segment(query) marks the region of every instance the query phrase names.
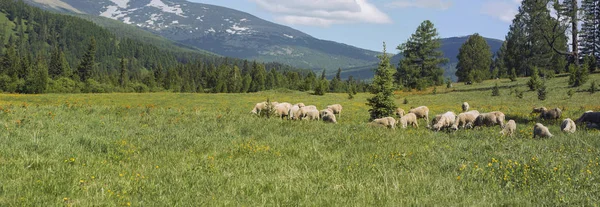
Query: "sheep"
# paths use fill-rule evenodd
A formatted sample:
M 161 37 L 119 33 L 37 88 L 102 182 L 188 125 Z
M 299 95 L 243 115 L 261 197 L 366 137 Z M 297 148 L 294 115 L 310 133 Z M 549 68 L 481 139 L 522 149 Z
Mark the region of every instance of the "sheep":
M 600 125 L 600 112 L 585 112 L 581 117 L 576 120 L 575 121 L 576 124 L 587 123 L 591 125 Z
M 288 115 L 290 115 L 287 117 L 291 120 L 298 120 L 299 118 L 299 112 L 301 108 L 298 104 L 294 105 L 290 108 Z
M 553 136 L 550 132 L 547 127 L 546 127 L 540 123 L 536 123 L 533 130 L 533 138 L 536 138 L 536 136 L 543 137 L 548 137 L 548 138 Z
M 304 120 L 320 120 L 319 111 L 315 109 L 312 109 L 304 110 L 305 107 L 304 107 L 300 110 L 303 111 L 304 111 L 304 116 L 301 118 Z
M 320 116 L 322 117 L 330 113 L 333 114 L 333 111 L 331 109 L 327 108 L 320 111 Z
M 498 123 L 496 124 L 499 124 L 501 128 L 504 128 L 505 114 L 502 112 L 498 111 L 494 111 L 492 112 L 488 112 L 494 114 L 496 116 L 497 120 Z
M 298 112 L 298 117 L 301 119 L 305 117 L 307 112 L 312 110 L 316 110 L 318 115 L 319 113 L 319 112 L 315 105 L 308 105 L 310 106 L 305 106 L 301 108 L 300 109 Z
M 256 103 L 255 106 L 251 112 L 253 114 L 260 114 L 262 110 L 266 110 L 267 108 L 267 102 L 259 102 L 261 103 Z
M 276 114 L 278 114 L 283 120 L 283 117 L 289 117 L 290 108 L 292 107 L 291 104 L 287 103 L 280 103 L 274 107 Z
M 463 112 L 467 112 L 469 109 L 469 104 L 467 102 L 463 102 L 462 107 Z
M 321 118 L 323 121 L 337 124 L 336 116 L 330 110 L 326 109 L 324 110 L 322 110 Z M 324 115 L 323 113 L 324 111 Z
M 541 113 L 543 111 L 547 111 L 547 108 L 543 107 L 538 107 L 540 108 L 533 108 L 532 113 Z
M 562 114 L 562 113 L 561 109 L 557 108 L 555 108 L 551 110 L 547 110 L 547 109 L 542 107 L 542 109 L 540 113 L 539 118 L 542 119 L 546 120 L 551 119 L 556 120 L 560 118 Z
M 466 128 L 465 127 L 469 128 L 473 127 L 474 123 L 476 119 L 479 115 L 480 114 L 477 110 L 474 110 L 462 113 L 461 113 L 457 116 L 456 120 L 451 129 L 458 130 L 459 126 L 462 128 Z
M 376 119 L 369 123 L 369 125 L 374 126 L 380 126 L 389 128 L 394 129 L 395 129 L 396 124 L 396 120 L 392 117 L 383 117 L 385 118 Z
M 297 103 L 296 105 L 300 108 L 305 107 L 305 104 L 303 103 Z
M 399 117 L 400 118 L 401 118 L 405 115 L 405 111 L 401 108 L 397 108 L 395 111 L 395 115 Z
M 409 113 L 401 117 L 399 121 L 402 127 L 403 128 L 407 128 L 407 127 L 409 124 L 416 128 L 418 128 L 418 123 L 416 115 L 413 113 Z
M 424 118 L 426 121 L 428 128 L 429 126 L 429 111 L 428 107 L 424 106 L 418 106 L 420 107 L 410 109 L 409 112 L 410 113 L 414 113 L 417 117 L 418 118 Z
M 574 121 L 569 118 L 565 119 L 564 119 L 561 124 L 561 131 L 565 132 L 574 133 L 576 132 L 576 125 Z
M 475 119 L 474 126 L 476 127 L 485 126 L 489 126 L 500 125 L 502 129 L 503 128 L 504 128 L 503 122 L 504 118 L 503 117 L 499 117 L 495 114 L 497 113 L 482 113 Z
M 433 130 L 438 131 L 440 131 L 440 129 L 451 127 L 454 123 L 456 119 L 456 115 L 454 112 L 448 111 L 440 116 L 439 120 L 433 125 Z
M 326 107 L 331 110 L 334 114 L 338 114 L 341 117 L 342 106 L 339 104 L 332 104 L 334 105 L 330 105 Z
M 516 130 L 516 122 L 513 120 L 509 120 L 505 126 L 504 129 L 501 130 L 500 134 L 510 136 L 512 137 L 514 133 Z

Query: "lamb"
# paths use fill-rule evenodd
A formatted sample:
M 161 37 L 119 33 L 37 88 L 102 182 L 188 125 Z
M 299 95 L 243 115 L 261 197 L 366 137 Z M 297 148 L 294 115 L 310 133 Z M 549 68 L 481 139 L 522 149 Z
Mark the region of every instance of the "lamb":
M 433 130 L 438 131 L 440 131 L 440 129 L 451 127 L 455 122 L 456 118 L 456 114 L 454 112 L 448 111 L 440 116 L 439 120 L 433 125 Z
M 327 108 L 328 109 L 324 109 L 320 111 L 320 116 L 322 117 L 330 113 L 333 114 L 333 111 L 331 109 Z
M 418 128 L 418 124 L 416 115 L 413 113 L 408 113 L 400 118 L 400 121 L 399 121 L 402 127 L 403 128 L 407 128 L 407 127 L 409 124 L 416 128 Z
M 461 113 L 457 116 L 456 120 L 451 129 L 458 130 L 459 126 L 462 128 L 472 128 L 476 119 L 479 115 L 480 114 L 477 110 L 474 110 L 462 113 Z
M 576 131 L 576 125 L 574 121 L 569 118 L 565 119 L 564 119 L 561 124 L 561 131 L 571 133 L 575 133 Z
M 547 127 L 546 127 L 540 123 L 536 123 L 533 130 L 533 138 L 536 138 L 536 136 L 543 137 L 548 137 L 548 138 L 553 136 L 549 131 Z
M 492 112 L 488 112 L 493 114 L 497 117 L 497 121 L 501 128 L 504 128 L 505 114 L 502 112 L 498 111 L 494 111 Z
M 540 108 L 533 108 L 532 113 L 541 113 L 543 111 L 547 111 L 547 108 L 543 107 L 538 107 Z
M 395 129 L 396 124 L 396 120 L 392 117 L 383 117 L 385 118 L 376 119 L 369 123 L 369 125 L 374 126 L 380 126 L 389 128 L 394 129 Z
M 400 118 L 404 116 L 405 115 L 405 111 L 401 108 L 397 108 L 395 111 L 395 115 L 399 117 Z
M 600 112 L 585 112 L 581 117 L 576 120 L 575 121 L 576 124 L 587 123 L 593 125 L 600 125 Z
M 251 112 L 253 114 L 260 114 L 262 110 L 266 110 L 267 108 L 267 102 L 262 102 L 255 104 L 255 106 Z
M 297 103 L 296 106 L 297 104 L 299 108 L 305 107 L 305 104 L 303 103 Z
M 469 109 L 469 104 L 467 102 L 463 102 L 462 107 L 463 112 L 467 112 Z
M 338 114 L 341 117 L 342 106 L 339 104 L 332 104 L 334 105 L 330 105 L 326 107 L 331 110 L 334 114 Z
M 429 128 L 429 119 L 428 114 L 429 116 L 429 111 L 428 107 L 424 106 L 418 106 L 420 107 L 410 109 L 409 112 L 410 113 L 414 113 L 417 117 L 418 118 L 424 118 Z
M 503 117 L 499 117 L 495 114 L 497 113 L 482 113 L 475 119 L 474 126 L 476 127 L 485 126 L 489 126 L 500 125 L 502 129 L 503 128 L 504 128 L 503 122 L 504 118 Z
M 516 130 L 516 122 L 513 120 L 509 120 L 502 131 L 500 133 L 503 135 L 511 136 L 511 138 Z

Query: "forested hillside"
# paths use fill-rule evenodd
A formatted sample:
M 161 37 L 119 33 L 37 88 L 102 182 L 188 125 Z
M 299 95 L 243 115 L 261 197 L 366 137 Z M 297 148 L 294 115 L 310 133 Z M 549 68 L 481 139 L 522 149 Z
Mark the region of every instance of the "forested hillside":
M 132 39 L 118 36 L 89 21 L 76 17 L 51 13 L 28 5 L 21 1 L 7 0 L 0 0 L 0 39 L 4 46 L 0 48 L 1 61 L 0 68 L 0 91 L 15 93 L 76 92 L 134 92 L 161 91 L 165 90 L 178 92 L 252 92 L 277 88 L 286 88 L 296 90 L 312 90 L 326 80 L 318 80 L 315 74 L 306 70 L 300 70 L 283 64 L 250 62 L 238 59 L 213 56 L 191 51 L 162 48 Z

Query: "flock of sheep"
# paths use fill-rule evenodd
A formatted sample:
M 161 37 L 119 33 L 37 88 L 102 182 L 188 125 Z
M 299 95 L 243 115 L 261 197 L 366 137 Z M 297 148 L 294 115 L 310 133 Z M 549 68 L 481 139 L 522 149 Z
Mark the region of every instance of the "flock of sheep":
M 463 112 L 457 115 L 451 111 L 437 115 L 429 122 L 429 110 L 427 106 L 421 106 L 410 109 L 407 114 L 402 108 L 396 108 L 395 115 L 399 118 L 398 120 L 394 117 L 386 117 L 374 120 L 368 125 L 385 127 L 395 129 L 398 124 L 403 128 L 410 126 L 418 128 L 418 119 L 426 119 L 427 127 L 437 132 L 443 129 L 451 130 L 466 129 L 485 126 L 494 126 L 499 125 L 501 129 L 500 134 L 508 136 L 512 136 L 516 130 L 516 122 L 510 119 L 505 125 L 505 113 L 498 111 L 484 113 L 474 110 L 469 111 L 469 104 L 465 102 L 461 105 Z M 307 106 L 302 103 L 295 104 L 271 102 L 271 106 L 275 113 L 281 118 L 286 117 L 291 120 L 321 120 L 332 123 L 337 123 L 336 114 L 341 117 L 342 106 L 339 104 L 328 105 L 325 109 L 319 111 L 316 106 L 312 105 Z M 581 117 L 574 121 L 569 118 L 563 120 L 560 127 L 563 132 L 574 133 L 578 124 L 586 124 L 600 126 L 600 112 L 587 111 Z M 533 109 L 532 113 L 540 113 L 539 118 L 547 120 L 557 120 L 562 116 L 562 112 L 559 108 L 549 109 L 543 107 Z M 540 123 L 536 123 L 533 129 L 533 137 L 553 137 L 547 127 Z M 270 107 L 267 102 L 262 102 L 256 104 L 251 113 L 260 114 L 262 110 L 266 110 Z

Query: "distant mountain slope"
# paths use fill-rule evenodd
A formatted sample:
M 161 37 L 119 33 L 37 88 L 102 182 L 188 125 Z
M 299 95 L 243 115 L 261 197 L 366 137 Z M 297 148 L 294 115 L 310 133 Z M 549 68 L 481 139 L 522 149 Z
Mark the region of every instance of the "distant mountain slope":
M 445 57 L 449 59 L 449 63 L 443 68 L 445 69 L 444 76 L 450 78 L 455 81 L 457 80 L 457 77 L 455 76 L 456 68 L 455 68 L 458 62 L 457 56 L 459 52 L 460 47 L 466 42 L 469 36 L 465 36 L 461 37 L 441 38 L 442 44 L 440 50 L 443 52 Z M 348 68 L 344 69 L 342 73 L 342 77 L 346 78 L 350 76 L 359 79 L 368 79 L 372 78 L 374 74 L 373 71 L 377 66 L 376 63 L 368 66 Z M 503 41 L 489 38 L 485 38 L 492 52 L 493 53 L 497 52 L 502 45 Z M 391 58 L 391 62 L 394 67 L 397 67 L 398 64 L 403 55 L 397 54 Z
M 317 69 L 326 68 L 330 70 L 369 65 L 376 61 L 377 52 L 363 49 L 344 44 L 318 39 L 297 30 L 261 19 L 247 13 L 219 6 L 189 2 L 185 0 L 25 0 L 35 5 L 60 11 L 69 10 L 70 6 L 79 12 L 106 17 L 139 27 L 177 42 L 193 47 L 202 49 L 225 56 L 266 61 L 275 61 L 303 68 Z

